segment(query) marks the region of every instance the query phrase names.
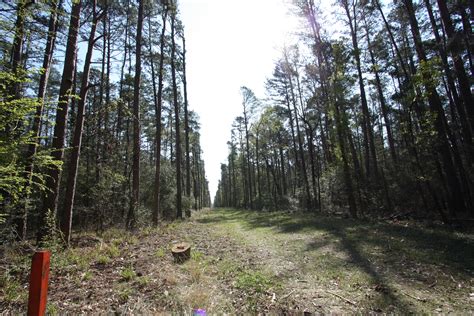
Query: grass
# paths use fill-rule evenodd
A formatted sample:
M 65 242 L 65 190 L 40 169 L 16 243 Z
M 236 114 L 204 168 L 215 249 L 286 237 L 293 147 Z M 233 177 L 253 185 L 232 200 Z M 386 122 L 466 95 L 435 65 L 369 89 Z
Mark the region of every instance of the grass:
M 48 302 L 47 303 L 46 310 L 46 314 L 49 315 L 59 315 L 59 311 L 58 307 L 54 303 Z
M 130 266 L 125 268 L 120 272 L 120 275 L 123 281 L 127 282 L 132 280 L 136 277 L 136 273 L 133 268 L 134 267 Z
M 304 310 L 326 314 L 434 314 L 469 314 L 474 312 L 470 297 L 474 287 L 474 236 L 466 233 L 453 232 L 441 227 L 427 227 L 410 223 L 392 223 L 359 221 L 328 217 L 316 214 L 290 214 L 283 212 L 256 212 L 219 209 L 200 213 L 192 219 L 164 225 L 157 231 L 149 229 L 134 236 L 122 230 L 105 231 L 100 238 L 85 234 L 76 237 L 72 247 L 54 254 L 52 260 L 49 314 L 77 313 L 92 312 L 83 308 L 91 298 L 101 306 L 97 313 L 113 310 L 125 311 L 140 302 L 166 312 L 185 314 L 193 308 L 204 308 L 211 314 L 296 314 Z M 6 263 L 0 275 L 0 306 L 20 315 L 27 298 L 27 280 L 31 256 L 19 247 L 4 250 Z M 187 240 L 193 244 L 191 259 L 181 265 L 174 264 L 168 248 L 172 240 Z M 71 300 L 63 301 L 65 291 L 72 293 Z
M 126 285 L 122 285 L 115 289 L 119 300 L 119 302 L 123 304 L 127 302 L 133 294 L 134 292 L 132 288 Z
M 92 279 L 93 275 L 93 273 L 89 270 L 85 271 L 81 276 L 81 278 L 83 281 L 87 281 Z
M 138 277 L 137 280 L 138 285 L 142 288 L 147 286 L 151 282 L 151 278 L 148 276 L 140 276 L 142 277 Z
M 206 309 L 209 305 L 211 298 L 211 296 L 209 292 L 199 287 L 192 287 L 188 292 L 185 298 L 186 303 L 193 309 L 202 308 Z
M 166 249 L 162 247 L 160 247 L 156 250 L 155 255 L 156 257 L 160 259 L 165 257 L 166 253 Z
M 120 256 L 120 250 L 118 246 L 114 244 L 111 244 L 105 248 L 105 253 L 111 258 L 116 258 L 116 257 Z
M 204 254 L 202 252 L 195 250 L 194 249 L 191 253 L 191 259 L 195 261 L 199 261 L 198 262 L 203 260 L 204 256 Z
M 23 289 L 19 281 L 11 276 L 7 273 L 4 273 L 0 278 L 0 298 L 6 302 L 14 303 L 21 302 L 26 302 L 27 297 L 27 293 Z
M 186 269 L 188 272 L 192 283 L 199 283 L 201 279 L 204 272 L 204 268 L 199 264 L 195 262 L 191 261 L 186 265 Z
M 242 272 L 242 266 L 240 265 L 236 262 L 232 260 L 228 259 L 223 259 L 225 260 L 220 261 L 217 266 L 219 276 L 222 278 L 232 278 L 236 276 L 241 270 Z
M 102 254 L 97 257 L 97 263 L 102 265 L 106 265 L 110 263 L 111 262 L 111 258 L 105 255 L 102 255 Z
M 466 303 L 473 288 L 474 256 L 474 239 L 472 235 L 454 232 L 442 227 L 427 227 L 413 223 L 395 223 L 360 221 L 303 213 L 289 214 L 285 212 L 258 212 L 218 209 L 207 213 L 197 220 L 202 224 L 211 225 L 223 235 L 230 235 L 242 245 L 263 249 L 270 253 L 269 258 L 262 267 L 267 276 L 276 271 L 281 274 L 282 287 L 288 286 L 295 272 L 306 282 L 317 285 L 322 293 L 332 292 L 349 298 L 357 302 L 357 307 L 354 311 L 364 312 L 371 311 L 379 311 L 391 313 L 430 313 L 443 306 L 442 312 L 458 311 L 467 312 Z M 257 284 L 266 284 L 259 274 L 253 275 L 241 270 L 230 262 L 222 261 L 219 266 L 221 276 L 237 276 L 236 284 L 243 289 L 263 290 Z M 329 293 L 327 300 L 333 304 L 338 297 Z
M 237 275 L 235 284 L 236 288 L 241 289 L 249 293 L 263 293 L 269 291 L 269 289 L 277 286 L 276 282 L 269 276 L 261 272 L 257 271 L 247 271 L 242 272 Z

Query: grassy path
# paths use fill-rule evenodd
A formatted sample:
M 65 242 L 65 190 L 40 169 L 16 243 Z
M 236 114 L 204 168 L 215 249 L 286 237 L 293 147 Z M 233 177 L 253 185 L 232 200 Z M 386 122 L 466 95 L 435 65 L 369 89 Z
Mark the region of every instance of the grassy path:
M 92 234 L 84 234 L 74 237 L 72 249 L 53 254 L 48 305 L 48 314 L 108 313 L 113 312 L 123 314 L 190 313 L 193 308 L 205 308 L 209 314 L 239 314 L 274 313 L 299 314 L 305 311 L 312 313 L 450 313 L 465 314 L 474 313 L 474 236 L 402 224 L 367 223 L 305 214 L 267 213 L 217 209 L 197 213 L 189 220 L 164 224 L 156 229 L 146 229 L 135 235 L 119 230 L 109 230 L 99 237 Z M 20 249 L 2 249 L 0 284 L 0 311 L 12 314 L 25 313 L 29 267 L 29 253 Z M 178 240 L 192 243 L 192 259 L 183 264 L 175 264 L 169 250 Z
M 399 224 L 365 224 L 351 220 L 280 213 L 260 213 L 231 210 L 215 210 L 201 215 L 196 222 L 214 226 L 218 234 L 231 236 L 247 247 L 254 250 L 253 258 L 259 262 L 258 268 L 278 281 L 280 288 L 276 300 L 280 299 L 279 308 L 306 310 L 313 312 L 341 312 L 450 313 L 474 313 L 474 250 L 473 235 L 468 236 Z

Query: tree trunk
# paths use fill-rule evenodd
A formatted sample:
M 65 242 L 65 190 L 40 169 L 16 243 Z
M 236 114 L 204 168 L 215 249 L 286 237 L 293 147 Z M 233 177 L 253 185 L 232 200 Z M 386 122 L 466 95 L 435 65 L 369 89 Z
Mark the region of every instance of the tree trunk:
M 11 62 L 11 72 L 16 76 L 25 76 L 22 74 L 18 72 L 22 66 L 22 52 L 25 33 L 24 29 L 25 23 L 25 19 L 28 7 L 35 2 L 28 2 L 25 0 L 19 0 L 17 7 L 17 18 L 15 23 L 14 32 L 14 36 L 12 49 Z M 21 96 L 21 82 L 14 82 L 10 88 L 10 96 L 14 99 L 19 99 Z
M 79 26 L 82 1 L 77 1 L 72 5 L 69 29 L 62 78 L 60 86 L 58 104 L 55 123 L 52 147 L 52 157 L 55 162 L 61 163 L 63 159 L 68 106 L 70 95 L 70 91 L 73 84 L 73 77 L 75 66 L 77 47 L 77 39 L 79 30 Z M 48 172 L 47 176 L 46 185 L 47 190 L 44 197 L 43 206 L 40 216 L 40 224 L 37 239 L 42 242 L 48 233 L 47 220 L 48 213 L 51 212 L 54 217 L 56 215 L 59 187 L 59 182 L 61 171 L 60 167 L 51 167 Z
M 306 207 L 309 211 L 311 209 L 313 204 L 310 189 L 309 181 L 307 173 L 306 161 L 303 148 L 304 138 L 300 131 L 296 101 L 294 104 L 295 115 L 295 119 L 297 126 L 298 140 L 299 144 L 299 148 L 301 159 L 301 165 L 304 183 L 306 198 Z M 298 71 L 296 69 L 296 78 L 298 97 L 301 109 L 303 122 L 305 120 L 301 89 Z
M 338 140 L 340 146 L 342 162 L 343 162 L 343 167 L 344 179 L 346 191 L 349 207 L 349 213 L 353 218 L 357 218 L 357 208 L 354 196 L 354 191 L 352 183 L 350 169 L 348 161 L 345 147 L 344 134 L 344 130 L 342 114 L 339 108 L 338 102 L 336 100 L 335 105 L 335 110 L 336 128 Z
M 183 74 L 184 102 L 185 136 L 185 148 L 186 154 L 185 152 L 186 158 L 185 156 L 186 162 L 186 195 L 189 199 L 191 195 L 191 181 L 190 174 L 191 170 L 190 165 L 190 159 L 189 136 L 189 126 L 188 103 L 187 90 L 186 67 L 186 53 L 185 38 L 183 33 L 182 39 L 183 45 Z M 188 206 L 185 211 L 186 218 L 191 216 L 191 210 Z
M 313 132 L 316 128 L 314 130 L 310 125 L 308 121 L 306 124 L 307 125 L 306 132 L 308 140 L 308 147 L 310 156 L 311 172 L 311 176 L 313 192 L 314 198 L 317 199 L 316 203 L 319 207 L 320 203 L 318 196 L 317 183 L 316 179 L 315 160 L 315 148 L 313 141 L 314 141 Z
M 311 200 L 309 188 L 309 184 L 307 175 L 306 170 L 306 162 L 304 157 L 303 144 L 299 123 L 298 115 L 297 104 L 296 98 L 294 92 L 294 86 L 291 77 L 291 69 L 287 75 L 287 78 L 290 86 L 290 90 L 293 106 L 295 126 L 296 126 L 296 138 L 298 142 L 298 150 L 296 153 L 295 151 L 296 157 L 299 153 L 300 164 L 296 166 L 299 168 L 300 175 L 303 179 L 303 187 L 305 194 L 305 207 L 308 211 L 311 206 Z M 286 60 L 286 61 L 288 65 L 288 61 Z
M 111 91 L 110 83 L 111 67 L 111 25 L 109 10 L 109 5 L 108 0 L 104 2 L 106 3 L 104 9 L 106 15 L 103 21 L 104 25 L 104 44 L 107 43 L 106 62 L 105 94 L 104 123 L 104 133 L 103 137 L 104 141 L 102 160 L 103 164 L 107 165 L 108 158 L 111 150 L 113 148 L 111 143 L 112 139 L 110 136 L 109 123 L 109 114 L 111 99 L 110 91 Z
M 387 20 L 384 13 L 379 1 L 380 0 L 374 0 L 374 3 L 380 13 L 386 29 L 393 47 L 399 60 L 400 65 L 406 78 L 410 77 L 409 76 L 409 72 L 408 72 L 400 51 L 398 46 L 396 42 L 392 31 L 390 25 Z
M 473 57 L 474 49 L 474 40 L 472 39 L 473 35 L 472 24 L 468 17 L 466 10 L 467 8 L 460 1 L 458 11 L 460 12 L 463 26 L 463 30 L 466 52 L 469 63 L 471 75 L 474 77 L 474 55 Z M 470 1 L 472 6 L 474 7 L 474 1 Z M 474 22 L 474 18 L 471 18 L 472 22 Z M 472 16 L 474 13 L 471 12 Z
M 472 160 L 474 157 L 472 145 L 472 127 L 466 114 L 466 110 L 465 108 L 466 104 L 464 99 L 461 100 L 458 94 L 456 86 L 452 74 L 445 49 L 443 41 L 439 33 L 438 29 L 431 5 L 430 0 L 424 0 L 428 13 L 435 38 L 438 46 L 438 50 L 440 54 L 442 61 L 445 74 L 451 95 L 456 108 L 461 125 L 464 143 L 465 143 L 469 154 Z M 455 119 L 454 115 L 452 119 Z
M 293 114 L 291 108 L 288 92 L 286 87 L 285 100 L 285 104 L 287 108 L 287 111 L 289 119 L 291 135 L 293 154 L 295 161 L 296 169 L 298 170 L 300 169 L 299 164 L 298 152 L 296 144 L 296 139 L 294 125 Z M 293 183 L 293 194 L 295 193 L 296 179 L 296 174 L 294 178 L 291 182 Z M 292 168 L 288 168 L 289 174 Z M 288 159 L 288 163 L 290 163 L 289 158 Z M 291 175 L 290 178 L 291 180 Z
M 245 101 L 243 105 L 244 107 L 244 113 L 243 111 L 244 116 L 245 134 L 246 146 L 246 150 L 247 172 L 248 190 L 249 206 L 251 210 L 253 207 L 253 194 L 252 185 L 251 172 L 250 151 L 249 133 L 248 126 L 248 122 L 246 106 Z
M 143 12 L 144 0 L 139 0 L 136 42 L 136 54 L 135 69 L 134 88 L 133 111 L 133 146 L 132 179 L 132 197 L 129 212 L 127 218 L 127 228 L 131 230 L 135 229 L 136 219 L 135 217 L 140 203 L 139 199 L 140 173 L 140 91 L 141 69 L 141 56 L 143 17 L 144 13 Z
M 123 60 L 121 68 L 120 76 L 119 89 L 119 96 L 122 100 L 124 98 L 123 93 L 123 88 L 125 69 L 127 59 L 127 55 L 129 51 L 128 46 L 128 42 L 129 34 L 128 36 L 129 26 L 129 7 L 130 9 L 129 0 L 128 0 L 126 4 L 127 11 L 126 14 L 125 32 L 124 39 L 124 49 Z M 121 101 L 118 105 L 117 114 L 116 138 L 120 141 L 119 136 L 122 129 L 122 119 L 123 114 L 122 105 Z
M 68 175 L 66 185 L 66 191 L 65 195 L 64 208 L 60 217 L 60 227 L 63 234 L 66 244 L 69 244 L 72 222 L 73 208 L 76 184 L 77 174 L 81 149 L 84 120 L 85 108 L 89 86 L 89 78 L 91 61 L 95 42 L 95 33 L 98 21 L 101 17 L 96 14 L 96 0 L 93 0 L 93 21 L 91 27 L 88 43 L 88 47 L 85 59 L 81 85 L 80 96 L 77 109 L 77 116 L 75 124 L 74 136 L 67 171 L 68 169 Z
M 181 150 L 180 127 L 180 122 L 178 96 L 176 75 L 175 52 L 176 54 L 175 35 L 175 24 L 176 12 L 172 12 L 171 17 L 171 39 L 172 43 L 171 52 L 171 63 L 172 81 L 173 97 L 175 120 L 175 131 L 176 153 L 176 157 L 175 161 L 176 167 L 176 183 L 177 187 L 176 202 L 176 207 L 177 211 L 176 216 L 179 220 L 183 217 L 182 206 L 182 199 L 181 166 Z
M 448 190 L 448 205 L 451 216 L 456 216 L 457 212 L 465 210 L 464 198 L 462 194 L 461 186 L 458 179 L 452 159 L 450 145 L 448 141 L 448 134 L 445 115 L 440 98 L 436 89 L 428 84 L 425 87 L 428 92 L 428 100 L 431 110 L 435 116 L 435 121 L 434 125 L 437 133 L 437 150 L 440 154 L 443 162 L 443 171 L 445 171 Z M 412 0 L 403 0 L 409 16 L 410 24 L 414 42 L 418 57 L 422 62 L 427 60 L 425 52 L 421 41 L 421 37 L 413 6 Z
M 155 129 L 156 127 L 155 136 L 155 176 L 154 201 L 152 217 L 153 225 L 157 226 L 159 218 L 162 215 L 160 211 L 160 181 L 161 159 L 161 137 L 162 125 L 161 121 L 162 115 L 162 102 L 163 80 L 164 53 L 165 39 L 166 23 L 168 10 L 166 6 L 163 16 L 163 20 L 162 29 L 160 37 L 160 54 L 158 74 L 158 93 L 156 90 L 154 63 L 152 54 L 151 31 L 150 19 L 149 21 L 150 45 L 151 66 L 153 83 L 155 111 Z
M 28 166 L 24 169 L 27 179 L 25 190 L 25 200 L 21 216 L 18 221 L 16 229 L 19 236 L 22 240 L 26 237 L 28 217 L 28 202 L 34 166 L 34 157 L 37 151 L 37 147 L 40 141 L 41 127 L 41 118 L 42 118 L 46 88 L 50 72 L 50 68 L 55 44 L 57 27 L 58 27 L 57 16 L 58 11 L 61 6 L 61 1 L 56 0 L 51 2 L 50 16 L 48 26 L 48 35 L 43 56 L 42 71 L 39 81 L 38 96 L 38 105 L 36 108 L 35 115 L 33 120 L 32 131 L 34 139 L 32 143 L 28 146 L 27 159 Z
M 459 50 L 460 50 L 457 35 L 451 20 L 446 1 L 444 0 L 437 0 L 438 5 L 446 34 L 448 38 L 448 43 L 447 47 L 452 57 L 455 68 L 456 75 L 458 80 L 461 96 L 464 102 L 470 122 L 471 127 L 474 126 L 474 101 L 472 97 L 471 90 L 471 86 L 467 75 L 464 67 L 464 63 L 460 55 Z
M 371 60 L 373 70 L 375 77 L 375 82 L 380 104 L 385 124 L 391 157 L 394 164 L 397 162 L 397 156 L 393 137 L 392 133 L 391 124 L 389 117 L 389 110 L 385 98 L 383 91 L 377 63 L 375 59 L 375 56 L 373 52 L 371 43 L 369 29 L 367 23 L 364 16 L 368 49 Z
M 367 178 L 371 178 L 373 168 L 373 175 L 377 176 L 378 172 L 377 160 L 374 139 L 373 130 L 365 90 L 365 86 L 361 68 L 360 51 L 358 46 L 357 31 L 358 33 L 357 20 L 355 9 L 355 3 L 353 7 L 353 14 L 351 14 L 347 0 L 342 2 L 347 16 L 350 29 L 354 54 L 357 69 L 360 93 L 361 100 L 362 120 L 362 128 L 364 139 L 364 149 L 366 174 Z M 371 159 L 373 163 L 372 167 L 370 163 Z

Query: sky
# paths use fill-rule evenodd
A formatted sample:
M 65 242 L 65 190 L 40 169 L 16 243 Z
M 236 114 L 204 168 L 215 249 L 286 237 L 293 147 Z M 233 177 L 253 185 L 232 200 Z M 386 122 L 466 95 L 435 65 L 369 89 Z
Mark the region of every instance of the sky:
M 185 27 L 188 94 L 190 108 L 200 116 L 201 132 L 201 143 L 212 201 L 220 178 L 220 164 L 226 162 L 228 153 L 227 141 L 229 141 L 232 122 L 242 111 L 242 102 L 239 87 L 245 86 L 253 90 L 257 97 L 263 98 L 265 94 L 264 86 L 266 79 L 270 77 L 273 71 L 275 62 L 280 58 L 283 45 L 290 43 L 298 24 L 297 19 L 291 15 L 289 6 L 285 0 L 180 0 L 181 18 Z

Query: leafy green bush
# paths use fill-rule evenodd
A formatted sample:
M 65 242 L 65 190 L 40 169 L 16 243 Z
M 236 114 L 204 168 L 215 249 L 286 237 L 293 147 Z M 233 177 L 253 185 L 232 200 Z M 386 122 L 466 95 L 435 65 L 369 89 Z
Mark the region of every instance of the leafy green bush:
M 31 192 L 40 192 L 45 190 L 45 175 L 47 168 L 61 164 L 53 161 L 48 151 L 40 150 L 30 159 L 25 153 L 28 146 L 37 142 L 37 140 L 29 128 L 29 122 L 33 116 L 36 108 L 39 104 L 37 98 L 29 97 L 16 98 L 10 95 L 10 87 L 14 84 L 22 84 L 28 81 L 25 73 L 20 72 L 19 74 L 15 75 L 9 72 L 0 71 L 0 208 L 4 213 L 0 213 L 0 224 L 5 223 L 7 219 L 12 220 L 21 215 L 16 213 L 27 206 L 27 200 Z M 26 167 L 32 164 L 35 166 L 31 174 L 27 174 Z

